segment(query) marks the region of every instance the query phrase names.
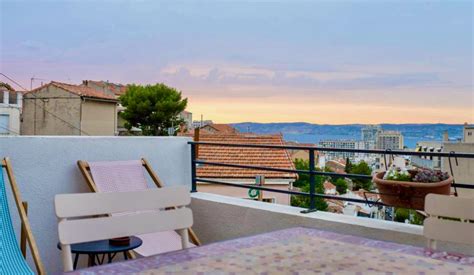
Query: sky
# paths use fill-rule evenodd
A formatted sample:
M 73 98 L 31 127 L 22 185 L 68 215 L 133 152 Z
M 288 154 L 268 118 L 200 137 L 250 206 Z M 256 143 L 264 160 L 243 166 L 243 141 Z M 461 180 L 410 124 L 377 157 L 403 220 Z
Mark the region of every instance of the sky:
M 164 83 L 181 91 L 188 100 L 188 108 L 197 120 L 202 117 L 221 123 L 244 122 L 291 122 L 300 121 L 324 124 L 375 123 L 474 123 L 473 58 L 473 1 L 220 1 L 16 1 L 0 0 L 0 71 L 16 80 L 29 89 L 34 76 L 33 88 L 52 80 L 79 84 L 84 79 L 141 84 Z

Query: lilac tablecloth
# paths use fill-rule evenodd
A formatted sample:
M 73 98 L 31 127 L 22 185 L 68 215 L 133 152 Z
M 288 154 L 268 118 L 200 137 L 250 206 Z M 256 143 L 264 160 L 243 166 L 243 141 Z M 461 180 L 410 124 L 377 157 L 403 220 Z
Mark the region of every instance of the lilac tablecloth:
M 462 255 L 430 251 L 423 248 L 374 240 L 313 229 L 298 227 L 211 244 L 186 250 L 177 251 L 135 260 L 122 262 L 75 271 L 70 274 L 128 274 L 132 273 L 149 274 L 310 274 L 319 272 L 325 274 L 347 273 L 352 274 L 380 273 L 387 274 L 474 274 L 474 257 L 467 257 Z

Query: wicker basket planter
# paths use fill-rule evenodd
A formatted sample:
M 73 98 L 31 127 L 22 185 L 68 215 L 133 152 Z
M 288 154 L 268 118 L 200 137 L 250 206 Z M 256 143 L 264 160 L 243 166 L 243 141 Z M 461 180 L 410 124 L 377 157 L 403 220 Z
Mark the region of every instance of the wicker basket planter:
M 453 177 L 451 176 L 447 179 L 441 182 L 429 183 L 411 182 L 387 180 L 383 179 L 385 172 L 380 172 L 374 175 L 373 180 L 379 190 L 381 201 L 386 204 L 391 206 L 415 209 L 420 210 L 424 210 L 424 206 L 425 196 L 430 193 L 449 195 L 451 191 L 451 185 L 453 182 Z

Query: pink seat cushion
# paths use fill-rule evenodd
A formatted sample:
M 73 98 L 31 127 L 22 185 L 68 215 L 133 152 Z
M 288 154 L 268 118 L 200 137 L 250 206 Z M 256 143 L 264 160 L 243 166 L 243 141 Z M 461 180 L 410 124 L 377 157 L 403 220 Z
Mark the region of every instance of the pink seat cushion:
M 123 192 L 144 190 L 148 188 L 147 181 L 145 177 L 143 166 L 141 160 L 133 160 L 129 161 L 92 162 L 89 163 L 91 174 L 99 192 Z M 165 232 L 160 232 L 138 235 L 143 241 L 142 246 L 134 250 L 142 256 L 148 256 L 176 250 L 182 249 L 180 236 L 174 231 L 167 231 Z

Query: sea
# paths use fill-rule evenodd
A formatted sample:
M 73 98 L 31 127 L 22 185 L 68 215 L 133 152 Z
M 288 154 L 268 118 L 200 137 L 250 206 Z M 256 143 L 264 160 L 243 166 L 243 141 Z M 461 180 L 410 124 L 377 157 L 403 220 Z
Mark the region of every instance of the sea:
M 366 126 L 362 124 L 334 125 L 320 124 L 314 124 L 302 122 L 278 123 L 266 123 L 245 122 L 231 124 L 242 132 L 249 132 L 261 134 L 283 134 L 285 141 L 293 141 L 301 143 L 311 143 L 316 144 L 322 140 L 361 140 L 361 129 Z M 417 142 L 424 141 L 442 141 L 444 131 L 448 132 L 449 140 L 456 141 L 462 139 L 463 124 L 445 124 L 440 123 L 436 124 L 381 124 L 382 130 L 400 131 L 404 138 L 404 146 L 412 149 L 416 147 Z

